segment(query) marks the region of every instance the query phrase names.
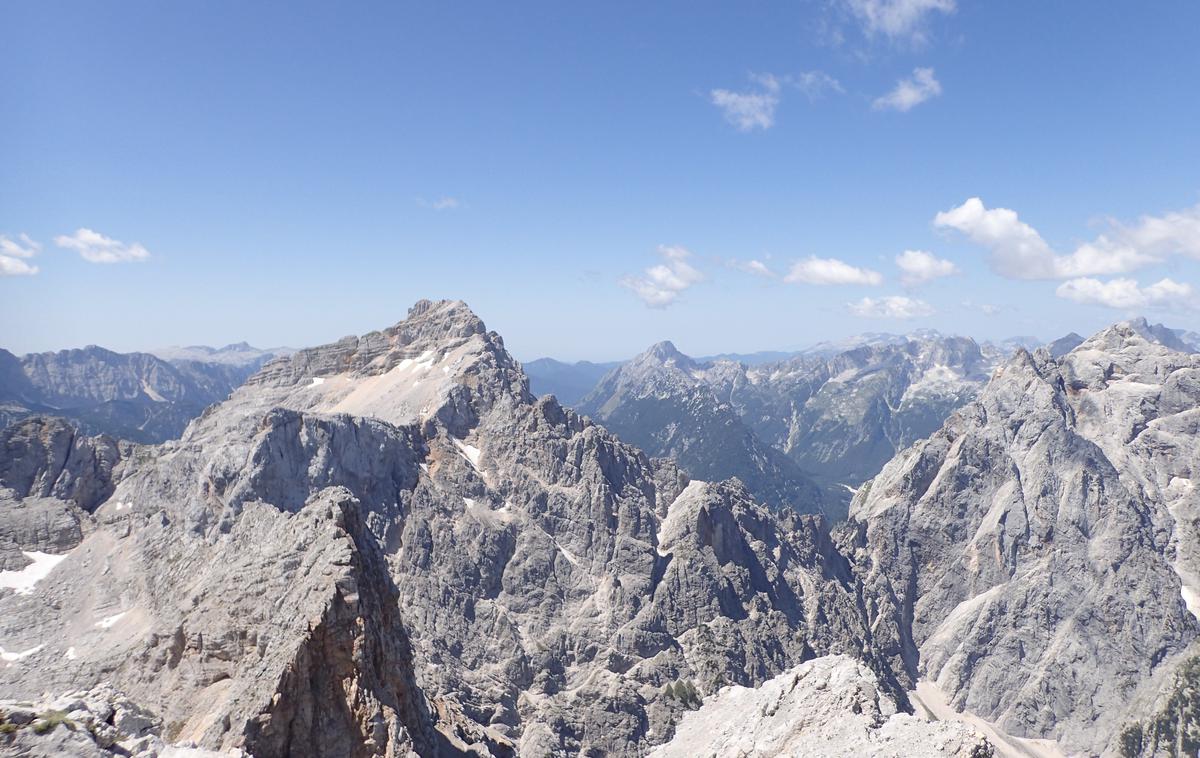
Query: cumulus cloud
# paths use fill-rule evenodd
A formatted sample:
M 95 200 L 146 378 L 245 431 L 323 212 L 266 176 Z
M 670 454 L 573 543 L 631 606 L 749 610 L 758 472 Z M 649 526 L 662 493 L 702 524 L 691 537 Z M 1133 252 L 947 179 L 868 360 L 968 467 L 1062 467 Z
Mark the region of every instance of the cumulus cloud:
M 728 262 L 729 266 L 741 271 L 773 279 L 776 275 L 766 264 L 756 259 L 744 260 L 733 259 Z
M 932 315 L 935 311 L 933 307 L 925 301 L 904 296 L 886 296 L 878 298 L 865 297 L 858 301 L 847 303 L 848 310 L 856 316 L 866 318 L 911 319 Z
M 22 233 L 15 240 L 0 234 L 0 276 L 13 276 L 32 275 L 38 272 L 38 267 L 29 263 L 28 259 L 33 257 L 41 250 L 41 245 Z
M 935 13 L 949 14 L 956 10 L 955 0 L 843 0 L 846 7 L 861 24 L 867 36 L 885 36 L 891 40 L 919 44 L 926 40 L 928 19 Z
M 779 102 L 781 81 L 770 73 L 751 76 L 756 85 L 752 91 L 739 92 L 723 89 L 713 89 L 710 94 L 711 102 L 721 110 L 726 120 L 742 131 L 751 131 L 755 129 L 768 129 L 774 124 L 775 112 Z
M 664 308 L 672 304 L 682 292 L 704 279 L 704 275 L 687 262 L 691 255 L 686 249 L 676 246 L 659 246 L 658 252 L 665 262 L 645 269 L 642 276 L 627 276 L 619 280 L 620 284 L 630 290 L 650 308 Z
M 437 211 L 458 209 L 461 204 L 457 198 L 448 196 L 444 196 L 433 200 L 428 200 L 424 198 L 418 198 L 417 202 L 422 207 L 431 209 Z
M 896 265 L 902 270 L 901 281 L 905 286 L 916 286 L 938 278 L 952 275 L 958 273 L 958 268 L 954 263 L 948 260 L 938 258 L 930 252 L 919 250 L 906 250 L 895 258 Z
M 1111 229 L 1090 242 L 1082 244 L 1069 254 L 1058 254 L 1031 226 L 1020 220 L 1016 212 L 1006 208 L 987 208 L 978 197 L 972 197 L 959 206 L 937 214 L 933 220 L 936 227 L 958 230 L 976 243 L 989 249 L 991 267 L 1000 275 L 1020 279 L 1060 279 L 1124 273 L 1162 261 L 1174 253 L 1200 259 L 1200 206 L 1159 216 L 1143 216 L 1132 226 L 1110 221 Z
M 1193 289 L 1190 284 L 1175 282 L 1167 277 L 1143 288 L 1134 279 L 1118 278 L 1103 282 L 1094 278 L 1076 278 L 1063 283 L 1055 290 L 1058 296 L 1078 303 L 1101 305 L 1116 309 L 1165 308 L 1193 305 Z
M 796 262 L 783 280 L 790 283 L 799 283 L 821 285 L 879 285 L 882 281 L 882 276 L 878 272 L 868 269 L 857 267 L 837 259 L 812 257 Z
M 889 109 L 905 112 L 930 99 L 941 94 L 942 90 L 940 83 L 936 80 L 933 68 L 915 68 L 911 77 L 899 80 L 892 91 L 876 99 L 873 103 L 873 107 L 878 110 Z
M 146 260 L 150 255 L 149 251 L 138 243 L 125 243 L 105 236 L 87 228 L 81 228 L 71 235 L 61 235 L 54 238 L 55 244 L 60 247 L 77 251 L 84 260 L 93 263 L 114 263 Z

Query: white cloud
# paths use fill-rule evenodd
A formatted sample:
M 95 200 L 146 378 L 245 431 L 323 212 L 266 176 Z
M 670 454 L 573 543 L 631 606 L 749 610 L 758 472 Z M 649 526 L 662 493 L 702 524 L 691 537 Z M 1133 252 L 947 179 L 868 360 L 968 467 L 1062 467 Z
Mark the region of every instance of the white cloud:
M 777 275 L 764 263 L 755 259 L 745 261 L 736 259 L 728 261 L 729 266 L 741 271 L 769 278 L 773 278 Z
M 862 25 L 867 36 L 885 35 L 892 40 L 919 44 L 925 41 L 927 18 L 936 12 L 949 14 L 956 10 L 955 0 L 843 0 L 846 6 Z
M 770 74 L 751 76 L 758 86 L 754 91 L 738 92 L 722 89 L 715 89 L 710 92 L 711 102 L 721 109 L 726 120 L 742 131 L 751 131 L 755 129 L 769 129 L 774 123 L 775 111 L 778 105 L 781 86 L 781 80 Z
M 11 276 L 32 275 L 38 272 L 38 267 L 27 262 L 27 259 L 34 257 L 41 250 L 41 245 L 22 233 L 15 240 L 0 234 L 0 276 Z
M 930 99 L 941 94 L 942 90 L 940 83 L 936 80 L 933 68 L 915 68 L 911 77 L 899 80 L 895 88 L 887 94 L 876 99 L 873 103 L 874 109 L 892 109 L 905 112 Z
M 866 318 L 912 319 L 932 315 L 935 311 L 933 307 L 925 301 L 904 296 L 886 296 L 878 298 L 865 297 L 858 301 L 847 304 L 848 310 L 856 316 Z
M 1167 307 L 1190 306 L 1193 301 L 1193 289 L 1190 284 L 1175 282 L 1167 277 L 1142 289 L 1134 279 L 1120 278 L 1105 282 L 1092 278 L 1077 278 L 1062 283 L 1056 290 L 1057 296 L 1079 303 L 1101 305 L 1117 309 L 1163 308 Z
M 937 278 L 948 276 L 958 273 L 958 268 L 954 263 L 948 260 L 938 258 L 929 252 L 918 250 L 906 250 L 895 258 L 896 265 L 902 270 L 901 281 L 905 286 L 916 286 Z
M 822 71 L 812 70 L 793 75 L 753 74 L 749 77 L 755 86 L 743 92 L 722 89 L 710 90 L 710 101 L 720 109 L 726 120 L 742 131 L 767 130 L 775 124 L 775 114 L 785 86 L 798 90 L 807 96 L 809 100 L 815 100 L 827 93 L 843 94 L 845 90 L 837 79 Z
M 837 259 L 827 258 L 819 258 L 814 256 L 795 263 L 784 279 L 786 282 L 822 285 L 879 285 L 882 281 L 882 275 L 875 271 L 854 266 Z
M 461 203 L 456 197 L 444 196 L 433 200 L 429 200 L 419 197 L 417 201 L 420 206 L 438 211 L 456 209 L 460 207 Z
M 1080 245 L 1070 254 L 1062 255 L 1053 250 L 1035 229 L 1020 220 L 1016 212 L 1006 208 L 986 208 L 977 196 L 959 206 L 937 214 L 934 219 L 934 226 L 953 229 L 963 233 L 974 242 L 990 249 L 992 268 L 1001 275 L 1021 279 L 1070 278 L 1125 273 L 1163 260 L 1174 253 L 1200 259 L 1200 206 L 1159 216 L 1143 216 L 1132 226 L 1110 221 L 1111 230 L 1092 241 Z
M 138 261 L 144 260 L 150 257 L 149 251 L 138 243 L 125 243 L 105 236 L 87 228 L 80 228 L 72 235 L 61 235 L 54 238 L 55 244 L 62 248 L 76 250 L 84 260 L 93 263 L 112 263 Z
M 970 310 L 977 310 L 987 315 L 994 315 L 1000 313 L 1003 309 L 998 305 L 986 303 L 977 303 L 969 299 L 965 300 L 960 303 L 961 307 Z
M 816 70 L 804 72 L 793 76 L 786 77 L 787 82 L 805 94 L 811 100 L 815 100 L 827 92 L 842 94 L 846 91 L 837 79 L 822 71 Z
M 704 275 L 687 262 L 691 255 L 686 249 L 676 246 L 659 246 L 658 251 L 665 263 L 646 268 L 642 276 L 625 276 L 618 282 L 630 290 L 650 308 L 664 308 L 672 304 L 682 292 L 704 279 Z

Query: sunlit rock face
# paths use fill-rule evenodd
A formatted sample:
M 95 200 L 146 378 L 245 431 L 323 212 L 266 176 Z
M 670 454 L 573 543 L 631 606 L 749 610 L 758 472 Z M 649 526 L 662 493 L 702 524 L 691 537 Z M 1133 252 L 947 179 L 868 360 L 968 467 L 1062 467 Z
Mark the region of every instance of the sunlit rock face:
M 890 635 L 893 669 L 936 683 L 954 707 L 971 711 L 1016 736 L 1056 738 L 1068 752 L 1100 753 L 1128 717 L 1135 719 L 1139 692 L 1156 688 L 1200 632 L 1195 615 L 1198 567 L 1196 524 L 1200 506 L 1192 481 L 1200 471 L 1200 356 L 1166 346 L 1142 320 L 1107 328 L 1056 360 L 1049 351 L 1021 352 L 998 371 L 978 400 L 952 415 L 940 431 L 897 456 L 854 500 L 849 514 L 856 532 L 850 552 L 862 577 L 878 644 Z
M 729 684 L 756 685 L 816 654 L 849 653 L 877 668 L 884 687 L 900 687 L 875 655 L 849 564 L 836 550 L 824 521 L 758 504 L 741 483 L 693 481 L 668 461 L 654 460 L 551 399 L 536 400 L 501 340 L 460 302 L 421 302 L 396 326 L 277 360 L 192 423 L 179 441 L 132 450 L 107 494 L 86 513 L 80 540 L 24 592 L 0 589 L 0 645 L 23 655 L 0 669 L 0 698 L 91 690 L 103 682 L 154 716 L 161 740 L 264 755 L 295 754 L 301 745 L 322 754 L 636 755 L 669 738 L 687 705 L 663 694 L 667 682 L 689 681 L 701 698 Z

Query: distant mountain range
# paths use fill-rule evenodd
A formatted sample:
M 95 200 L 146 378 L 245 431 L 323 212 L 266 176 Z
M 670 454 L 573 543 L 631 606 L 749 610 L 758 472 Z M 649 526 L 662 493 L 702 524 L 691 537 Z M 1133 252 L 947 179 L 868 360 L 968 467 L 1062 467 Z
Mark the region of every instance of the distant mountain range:
M 29 415 L 42 414 L 66 418 L 86 434 L 105 434 L 135 442 L 154 443 L 178 437 L 186 425 L 209 405 L 224 399 L 278 352 L 258 350 L 243 344 L 218 349 L 197 347 L 164 351 L 178 357 L 167 359 L 147 353 L 117 353 L 97 346 L 19 356 L 0 349 L 0 428 Z
M 240 366 L 252 366 L 257 368 L 270 359 L 289 355 L 295 352 L 294 348 L 281 347 L 262 349 L 254 347 L 243 341 L 218 348 L 206 346 L 173 346 L 150 350 L 149 353 L 169 362 L 176 363 L 183 361 Z
M 1200 684 L 1200 426 L 1200 355 L 1179 348 L 1180 334 L 1137 319 L 1027 352 L 929 333 L 760 364 L 692 360 L 664 342 L 610 371 L 582 403 L 603 425 L 531 390 L 521 366 L 464 303 L 419 301 L 399 324 L 273 360 L 164 445 L 134 445 L 35 414 L 0 431 L 0 753 L 36 756 L 170 754 L 177 748 L 218 755 L 728 756 L 1195 756 Z M 0 363 L 5 380 L 77 404 L 136 392 L 173 403 L 174 382 L 200 381 L 163 360 L 91 349 Z M 800 462 L 830 482 L 865 475 L 842 522 L 795 512 L 812 504 Z M 645 438 L 649 451 L 612 432 L 619 425 Z
M 980 344 L 968 338 L 947 336 L 930 329 L 904 335 L 869 333 L 836 342 L 824 342 L 795 353 L 758 353 L 743 361 L 724 357 L 692 359 L 664 341 L 629 361 L 615 364 L 583 397 L 579 392 L 600 370 L 601 364 L 555 364 L 552 383 L 537 378 L 552 362 L 543 358 L 530 373 L 535 393 L 552 392 L 555 384 L 570 386 L 569 403 L 653 455 L 673 458 L 694 477 L 719 480 L 738 475 L 758 498 L 770 503 L 785 502 L 804 511 L 820 510 L 836 518 L 843 516 L 853 493 L 901 449 L 935 431 L 953 411 L 974 399 L 994 369 L 1018 350 L 1033 350 L 1042 345 L 1032 336 Z M 1144 325 L 1155 338 L 1177 350 L 1196 350 L 1195 335 L 1157 325 Z M 1084 341 L 1073 333 L 1045 345 L 1052 357 L 1061 357 Z M 814 482 L 822 492 L 819 504 L 799 502 L 796 498 L 811 497 Z

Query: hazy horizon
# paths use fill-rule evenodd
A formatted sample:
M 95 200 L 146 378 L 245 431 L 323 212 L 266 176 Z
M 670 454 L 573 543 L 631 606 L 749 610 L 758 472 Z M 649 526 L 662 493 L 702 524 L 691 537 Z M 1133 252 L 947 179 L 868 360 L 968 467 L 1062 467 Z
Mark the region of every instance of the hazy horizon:
M 837 0 L 740 8 L 686 4 L 451 8 L 440 6 L 331 7 L 322 5 L 7 3 L 0 10 L 8 38 L 0 53 L 7 116 L 0 126 L 0 345 L 19 354 L 95 343 L 124 352 L 178 344 L 313 345 L 391 325 L 418 299 L 463 298 L 522 356 L 601 360 L 630 355 L 663 338 L 694 354 L 788 349 L 868 331 L 906 332 L 924 326 L 984 339 L 1090 333 L 1136 313 L 1181 328 L 1196 329 L 1200 260 L 1200 134 L 1200 100 L 1178 95 L 1200 86 L 1200 5 L 1178 1 L 1138 9 L 1086 3 L 876 2 Z

